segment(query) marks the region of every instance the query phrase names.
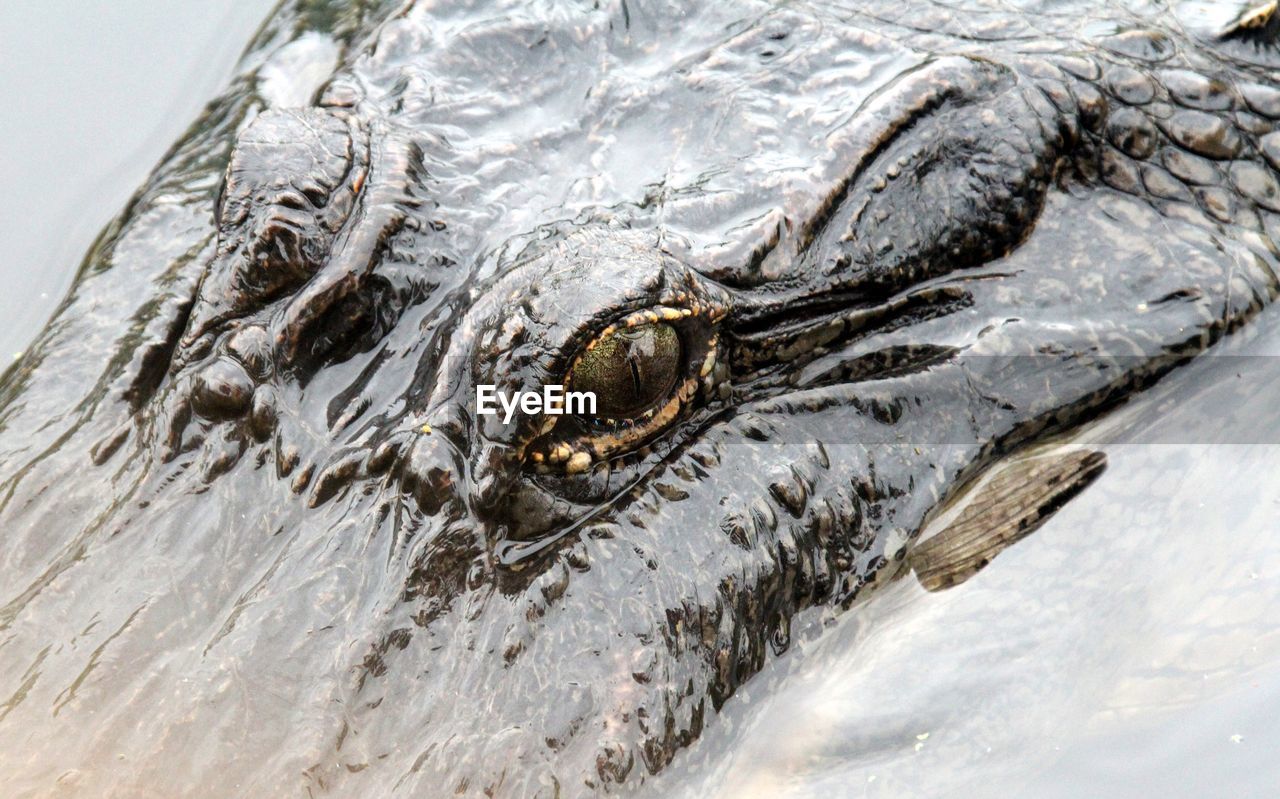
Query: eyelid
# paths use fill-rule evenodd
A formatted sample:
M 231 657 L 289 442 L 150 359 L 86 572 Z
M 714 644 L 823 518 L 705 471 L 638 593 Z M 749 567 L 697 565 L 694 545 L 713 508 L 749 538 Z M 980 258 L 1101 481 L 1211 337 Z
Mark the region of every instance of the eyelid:
M 623 317 L 596 334 L 574 361 L 571 368 L 581 359 L 581 355 L 592 350 L 600 342 L 617 331 L 662 322 L 673 322 L 686 319 L 699 314 L 699 308 L 678 308 L 666 306 L 659 306 L 654 308 L 637 311 Z
M 697 393 L 699 379 L 696 375 L 681 382 L 662 406 L 651 415 L 630 427 L 606 432 L 590 433 L 554 442 L 544 451 L 535 449 L 528 453 L 534 467 L 562 467 L 567 474 L 584 472 L 597 462 L 604 462 L 637 449 L 674 423 Z

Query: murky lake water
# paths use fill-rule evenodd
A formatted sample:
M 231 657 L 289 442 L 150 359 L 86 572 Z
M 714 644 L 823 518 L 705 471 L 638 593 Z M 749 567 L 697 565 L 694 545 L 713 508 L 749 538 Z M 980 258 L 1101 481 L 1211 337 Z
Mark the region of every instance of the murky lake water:
M 741 690 L 701 743 L 657 786 L 659 793 L 696 796 L 1276 796 L 1280 786 L 1280 631 L 1273 619 L 1280 597 L 1280 412 L 1273 399 L 1280 393 L 1280 312 L 1273 308 L 1251 331 L 1189 368 L 1080 439 L 1107 451 L 1111 464 L 1101 479 L 1035 535 L 1012 549 L 969 583 L 942 594 L 930 594 L 904 579 L 833 625 L 823 637 L 776 662 Z M 51 313 L 89 242 L 221 83 L 271 2 L 116 2 L 98 5 L 64 2 L 0 6 L 0 85 L 14 101 L 0 122 L 6 172 L 16 190 L 0 195 L 6 225 L 0 226 L 0 354 L 22 350 Z

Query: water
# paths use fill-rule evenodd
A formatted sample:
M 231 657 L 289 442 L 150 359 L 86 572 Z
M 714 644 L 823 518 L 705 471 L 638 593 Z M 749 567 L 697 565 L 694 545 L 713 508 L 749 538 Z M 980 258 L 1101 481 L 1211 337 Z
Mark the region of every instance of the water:
M 106 3 L 52 0 L 43 3 L 0 3 L 0 93 L 7 107 L 0 117 L 0 158 L 8 188 L 0 197 L 0 254 L 0 358 L 7 360 L 27 346 L 60 301 L 86 248 L 225 81 L 239 55 L 275 0 L 233 0 L 162 2 L 151 0 L 116 0 Z

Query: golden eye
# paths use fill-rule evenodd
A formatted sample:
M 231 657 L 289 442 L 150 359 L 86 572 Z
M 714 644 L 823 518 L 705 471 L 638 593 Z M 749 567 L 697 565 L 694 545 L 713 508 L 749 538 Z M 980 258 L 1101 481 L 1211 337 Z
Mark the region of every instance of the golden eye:
M 569 377 L 569 387 L 573 391 L 594 393 L 596 397 L 596 417 L 621 420 L 632 418 L 652 409 L 672 392 L 681 373 L 683 348 L 679 334 L 670 324 L 654 323 L 616 330 L 600 339 L 579 360 Z

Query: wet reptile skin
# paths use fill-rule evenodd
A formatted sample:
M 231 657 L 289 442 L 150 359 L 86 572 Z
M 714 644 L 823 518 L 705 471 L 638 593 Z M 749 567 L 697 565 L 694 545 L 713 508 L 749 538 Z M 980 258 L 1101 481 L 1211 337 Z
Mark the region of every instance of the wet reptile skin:
M 56 785 L 94 795 L 574 796 L 635 788 L 682 753 L 759 667 L 896 572 L 929 511 L 1003 453 L 1093 418 L 1246 322 L 1276 295 L 1280 209 L 1280 93 L 1267 79 L 1280 61 L 1266 25 L 1239 41 L 1196 37 L 1165 10 L 1061 3 L 1015 12 L 998 3 L 799 5 L 341 3 L 286 3 L 249 50 L 242 75 L 175 149 L 91 251 L 70 297 L 38 342 L 0 383 L 0 760 L 13 796 L 53 794 Z M 675 319 L 686 347 L 678 401 L 660 423 L 588 431 L 523 415 L 509 425 L 473 413 L 476 384 L 528 389 L 563 380 L 576 359 L 610 325 Z M 254 75 L 263 62 L 321 35 L 339 42 L 343 62 L 309 108 L 278 108 Z

